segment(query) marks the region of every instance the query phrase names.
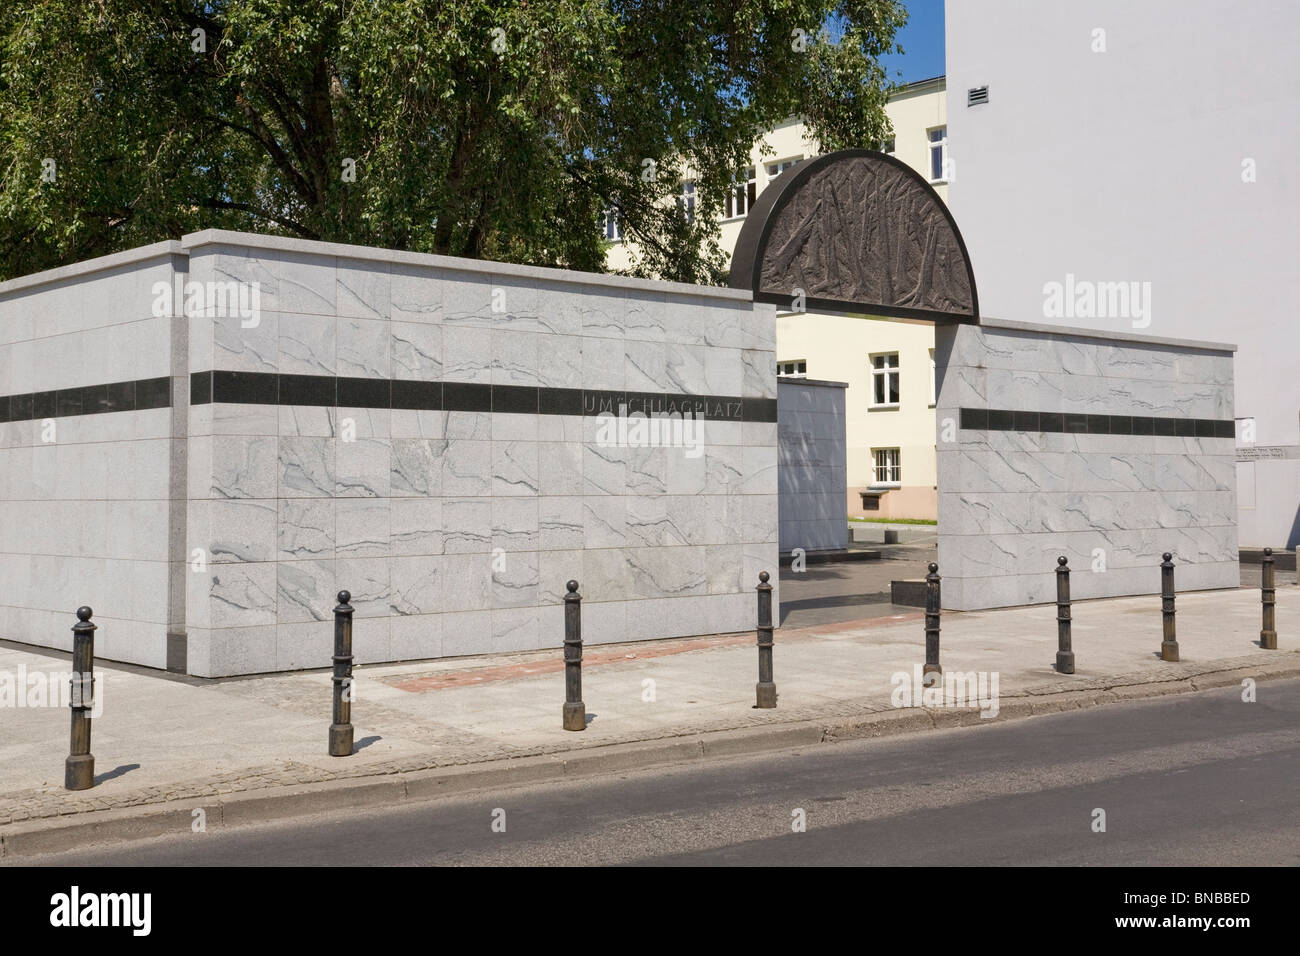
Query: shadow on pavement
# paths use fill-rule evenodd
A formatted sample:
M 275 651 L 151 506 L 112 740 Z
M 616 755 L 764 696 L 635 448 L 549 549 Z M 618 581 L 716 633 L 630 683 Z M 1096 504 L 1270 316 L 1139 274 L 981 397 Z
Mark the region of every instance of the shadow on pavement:
M 97 786 L 105 782 L 122 776 L 134 770 L 140 769 L 141 765 L 137 763 L 135 764 L 120 765 L 112 770 L 94 777 L 94 784 Z

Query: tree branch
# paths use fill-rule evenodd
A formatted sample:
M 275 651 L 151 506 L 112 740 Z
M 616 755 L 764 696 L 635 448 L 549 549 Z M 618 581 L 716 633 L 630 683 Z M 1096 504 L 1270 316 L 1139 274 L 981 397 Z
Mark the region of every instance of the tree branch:
M 309 228 L 293 220 L 267 213 L 254 207 L 250 204 L 241 202 L 233 202 L 211 198 L 198 200 L 196 204 L 203 208 L 222 209 L 246 212 L 255 217 L 279 224 L 296 232 L 304 238 L 317 240 L 321 237 Z

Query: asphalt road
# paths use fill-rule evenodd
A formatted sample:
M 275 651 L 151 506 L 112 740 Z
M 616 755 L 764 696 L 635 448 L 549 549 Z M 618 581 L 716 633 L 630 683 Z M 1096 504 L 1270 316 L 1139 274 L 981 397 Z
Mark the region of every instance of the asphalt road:
M 788 752 L 464 796 L 388 809 L 311 816 L 284 823 L 182 836 L 26 859 L 28 865 L 375 865 L 478 864 L 899 865 L 1300 865 L 1300 680 L 1258 684 L 1256 703 L 1245 703 L 1235 688 L 977 727 L 874 741 L 852 741 Z M 1105 832 L 1093 832 L 1098 810 L 1105 810 Z M 806 820 L 806 832 L 792 832 L 798 810 Z

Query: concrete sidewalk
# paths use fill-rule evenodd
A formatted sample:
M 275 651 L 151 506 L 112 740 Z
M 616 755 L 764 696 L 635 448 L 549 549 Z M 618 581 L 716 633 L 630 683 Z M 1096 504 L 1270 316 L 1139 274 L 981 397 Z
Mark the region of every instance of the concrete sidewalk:
M 468 774 L 527 764 L 522 758 L 543 758 L 533 776 L 575 767 L 614 769 L 704 754 L 733 753 L 961 723 L 988 723 L 973 708 L 897 708 L 890 702 L 895 672 L 911 673 L 925 659 L 921 613 L 777 631 L 775 660 L 779 708 L 763 711 L 753 708 L 757 661 L 753 633 L 587 648 L 582 676 L 590 726 L 581 734 L 560 729 L 564 687 L 559 633 L 554 650 L 358 668 L 353 713 L 358 750 L 350 759 L 326 756 L 327 729 L 331 718 L 331 684 L 328 670 L 210 682 L 104 663 L 103 714 L 94 721 L 92 744 L 98 781 L 94 789 L 74 794 L 61 788 L 69 722 L 67 707 L 0 708 L 0 849 L 13 855 L 16 836 L 104 811 L 142 811 L 163 806 L 211 806 L 234 794 L 304 793 L 303 786 L 329 785 L 336 797 L 348 786 L 425 772 Z M 1182 663 L 1160 661 L 1161 615 L 1158 595 L 1076 603 L 1074 609 L 1075 676 L 1055 674 L 1055 606 L 943 614 L 942 661 L 945 671 L 997 672 L 1000 719 L 1255 679 L 1300 675 L 1300 635 L 1290 629 L 1300 615 L 1300 588 L 1279 587 L 1277 613 L 1281 651 L 1259 649 L 1260 592 L 1248 589 L 1180 594 L 1177 621 Z M 0 646 L 0 673 L 68 671 L 67 656 Z

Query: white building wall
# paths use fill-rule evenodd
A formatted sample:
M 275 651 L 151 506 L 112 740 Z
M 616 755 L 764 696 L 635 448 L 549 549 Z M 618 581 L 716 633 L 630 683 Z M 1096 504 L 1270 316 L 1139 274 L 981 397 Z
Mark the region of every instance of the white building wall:
M 949 186 L 949 202 L 971 255 L 983 315 L 1008 319 L 1236 343 L 1236 416 L 1255 419 L 1257 445 L 1290 446 L 1300 442 L 1300 350 L 1295 346 L 1293 289 L 1300 252 L 1300 178 L 1295 175 L 1300 138 L 1295 102 L 1300 76 L 1295 44 L 1300 31 L 1300 6 L 1289 0 L 1259 0 L 1245 5 L 1229 0 L 963 0 L 947 3 L 947 72 L 953 98 L 947 126 L 955 174 Z M 1240 511 L 1242 545 L 1297 545 L 1300 462 L 1291 459 L 1254 467 L 1253 506 Z M 1146 314 L 1095 317 L 1044 314 L 1044 284 L 1073 281 L 1150 283 Z M 967 89 L 988 85 L 989 103 L 967 108 Z

